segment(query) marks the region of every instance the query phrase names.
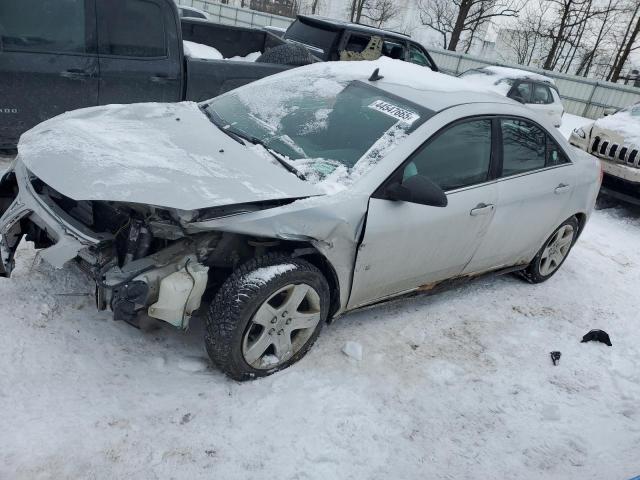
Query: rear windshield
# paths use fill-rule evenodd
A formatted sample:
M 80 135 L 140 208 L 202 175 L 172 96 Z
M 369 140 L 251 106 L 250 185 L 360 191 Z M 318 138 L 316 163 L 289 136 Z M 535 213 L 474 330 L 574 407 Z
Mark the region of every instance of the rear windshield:
M 288 29 L 284 37 L 286 39 L 295 41 L 303 44 L 309 47 L 315 55 L 325 59 L 329 53 L 334 42 L 338 36 L 338 32 L 325 29 L 315 25 L 306 24 L 297 19 Z

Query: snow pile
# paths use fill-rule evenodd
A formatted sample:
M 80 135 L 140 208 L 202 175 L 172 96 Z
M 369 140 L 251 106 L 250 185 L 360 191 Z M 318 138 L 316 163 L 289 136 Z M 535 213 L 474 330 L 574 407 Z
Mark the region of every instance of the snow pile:
M 295 264 L 283 264 L 259 268 L 242 278 L 244 283 L 258 284 L 259 285 L 265 284 L 277 276 L 296 269 Z
M 184 47 L 184 54 L 189 57 L 194 58 L 214 60 L 219 60 L 223 59 L 223 55 L 219 51 L 213 47 L 185 40 L 183 41 Z
M 342 352 L 347 356 L 357 361 L 361 361 L 363 354 L 363 349 L 361 344 L 357 342 L 351 341 L 347 341 L 343 347 Z
M 227 58 L 226 60 L 233 61 L 238 61 L 255 62 L 262 54 L 262 52 L 258 51 L 256 52 L 252 52 L 248 54 L 245 56 L 236 56 Z
M 221 53 L 215 48 L 207 45 L 185 40 L 183 42 L 185 56 L 193 58 L 211 60 L 221 60 L 223 59 L 231 61 L 236 61 L 255 62 L 263 53 L 259 51 L 250 53 L 245 56 L 236 56 L 225 59 Z

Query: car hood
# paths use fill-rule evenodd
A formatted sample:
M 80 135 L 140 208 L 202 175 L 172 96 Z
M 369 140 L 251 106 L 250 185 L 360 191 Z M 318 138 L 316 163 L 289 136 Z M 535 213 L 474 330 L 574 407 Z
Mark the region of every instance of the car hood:
M 593 125 L 591 137 L 599 136 L 613 142 L 621 144 L 632 145 L 640 148 L 640 118 L 627 111 L 622 111 L 615 114 L 599 119 Z
M 301 180 L 280 165 L 261 147 L 246 147 L 223 133 L 208 120 L 195 103 L 185 102 L 177 104 L 153 104 L 114 105 L 79 110 L 61 115 L 39 125 L 23 135 L 18 146 L 19 158 L 34 175 L 59 192 L 75 200 L 100 200 L 138 203 L 187 210 L 270 200 L 302 198 L 322 194 L 313 184 Z

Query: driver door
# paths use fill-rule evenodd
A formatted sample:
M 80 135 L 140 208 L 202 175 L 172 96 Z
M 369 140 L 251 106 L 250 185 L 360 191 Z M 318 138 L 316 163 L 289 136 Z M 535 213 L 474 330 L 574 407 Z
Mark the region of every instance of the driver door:
M 411 156 L 370 199 L 364 237 L 358 251 L 348 308 L 353 308 L 420 288 L 429 289 L 433 283 L 460 275 L 480 245 L 491 223 L 497 201 L 492 125 L 492 119 L 477 118 L 454 123 L 434 136 Z M 448 205 L 444 208 L 386 199 L 384 192 L 388 184 L 401 181 L 415 174 L 427 176 L 447 193 Z

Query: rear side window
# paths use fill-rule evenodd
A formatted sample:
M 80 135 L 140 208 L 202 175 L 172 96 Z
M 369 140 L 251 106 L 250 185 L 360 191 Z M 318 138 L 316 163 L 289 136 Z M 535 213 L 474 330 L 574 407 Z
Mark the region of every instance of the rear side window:
M 488 179 L 491 157 L 491 120 L 475 120 L 457 124 L 447 129 L 419 150 L 407 165 L 403 175 L 405 179 L 413 175 L 419 174 L 427 177 L 437 184 L 446 191 L 473 185 L 484 182 Z
M 85 11 L 84 0 L 1 0 L 0 5 L 0 33 L 4 50 L 11 51 L 55 52 L 86 53 Z
M 99 0 L 100 10 L 100 16 L 103 22 L 102 35 L 107 38 L 100 38 L 100 45 L 99 50 L 101 54 L 135 57 L 163 57 L 167 55 L 166 38 L 162 8 L 155 2 L 143 0 L 131 0 L 114 2 L 110 0 Z
M 547 145 L 546 134 L 541 128 L 530 122 L 519 119 L 501 119 L 502 140 L 503 148 L 503 171 L 502 176 L 509 176 L 542 168 L 546 166 L 547 150 Z
M 549 88 L 543 85 L 534 85 L 532 103 L 537 104 L 549 104 L 553 103 L 553 97 Z
M 532 86 L 529 82 L 520 82 L 510 91 L 509 97 L 514 99 L 523 103 L 530 103 Z
M 325 55 L 329 52 L 337 37 L 338 32 L 325 29 L 296 20 L 287 30 L 284 38 L 304 44 L 312 48 L 313 52 Z

